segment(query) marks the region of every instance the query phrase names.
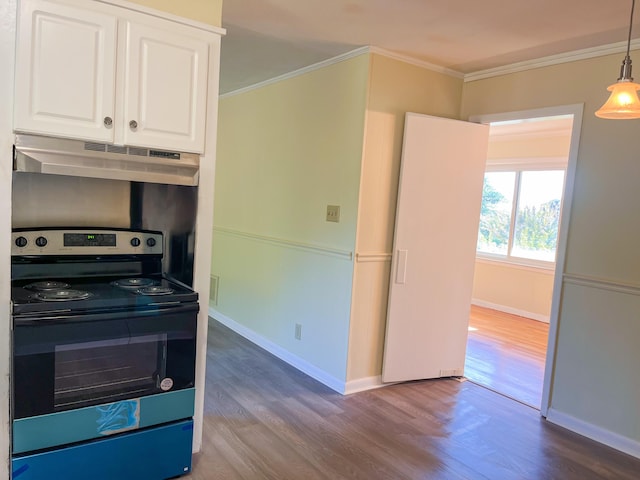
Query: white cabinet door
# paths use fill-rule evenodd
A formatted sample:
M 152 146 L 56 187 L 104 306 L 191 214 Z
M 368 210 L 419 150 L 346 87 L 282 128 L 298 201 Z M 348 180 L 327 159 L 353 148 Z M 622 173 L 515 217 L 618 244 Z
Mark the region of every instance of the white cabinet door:
M 208 54 L 208 42 L 183 34 L 179 30 L 126 22 L 126 46 L 124 106 L 124 144 L 200 153 L 204 151 L 206 112 Z
M 14 116 L 14 127 L 16 131 L 109 142 L 113 140 L 113 127 L 106 118 L 114 118 L 117 21 L 115 17 L 42 0 L 23 0 L 19 11 Z

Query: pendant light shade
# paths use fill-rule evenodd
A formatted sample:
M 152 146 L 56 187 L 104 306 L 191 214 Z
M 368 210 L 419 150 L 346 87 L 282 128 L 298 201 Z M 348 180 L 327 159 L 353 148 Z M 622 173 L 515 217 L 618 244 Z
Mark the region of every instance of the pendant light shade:
M 633 82 L 631 60 L 629 55 L 632 29 L 635 0 L 632 0 L 631 14 L 627 47 L 627 52 L 622 64 L 619 77 L 616 83 L 611 85 L 606 89 L 612 93 L 607 101 L 595 114 L 598 117 L 608 119 L 633 119 L 640 118 L 640 99 L 638 96 L 638 90 L 640 90 L 640 84 Z
M 638 90 L 640 90 L 640 84 L 634 82 L 632 80 L 622 80 L 609 86 L 607 90 L 612 93 L 606 103 L 594 114 L 598 117 L 608 119 L 631 119 L 640 118 L 640 100 L 638 96 Z

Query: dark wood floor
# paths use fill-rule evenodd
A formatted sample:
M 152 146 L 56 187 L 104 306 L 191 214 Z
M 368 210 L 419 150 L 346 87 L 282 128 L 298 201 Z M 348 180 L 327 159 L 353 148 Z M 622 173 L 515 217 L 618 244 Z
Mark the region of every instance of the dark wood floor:
M 470 329 L 468 338 L 465 371 L 465 376 L 470 380 L 536 408 L 540 409 L 549 328 L 548 324 L 527 318 L 472 305 L 469 325 Z
M 203 449 L 194 458 L 194 468 L 189 478 L 196 480 L 233 479 L 313 480 L 318 479 L 442 479 L 541 480 L 638 479 L 640 460 L 620 453 L 548 423 L 533 409 L 475 384 L 448 379 L 412 382 L 346 396 L 340 395 L 277 359 L 216 322 L 210 322 Z

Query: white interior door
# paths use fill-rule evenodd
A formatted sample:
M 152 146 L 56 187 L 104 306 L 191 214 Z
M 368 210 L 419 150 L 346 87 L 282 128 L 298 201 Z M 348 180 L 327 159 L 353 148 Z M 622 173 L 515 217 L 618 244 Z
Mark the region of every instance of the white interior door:
M 398 197 L 382 377 L 383 382 L 389 382 L 463 375 L 480 209 L 489 130 L 487 125 L 406 113 L 404 138 Z

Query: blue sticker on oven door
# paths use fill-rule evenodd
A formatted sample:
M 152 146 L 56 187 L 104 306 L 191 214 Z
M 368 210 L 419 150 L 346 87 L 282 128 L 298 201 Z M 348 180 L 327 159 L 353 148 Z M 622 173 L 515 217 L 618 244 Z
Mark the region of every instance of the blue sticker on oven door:
M 96 407 L 96 410 L 100 416 L 97 421 L 97 432 L 102 435 L 109 435 L 139 428 L 140 414 L 140 406 L 139 399 L 122 401 Z

